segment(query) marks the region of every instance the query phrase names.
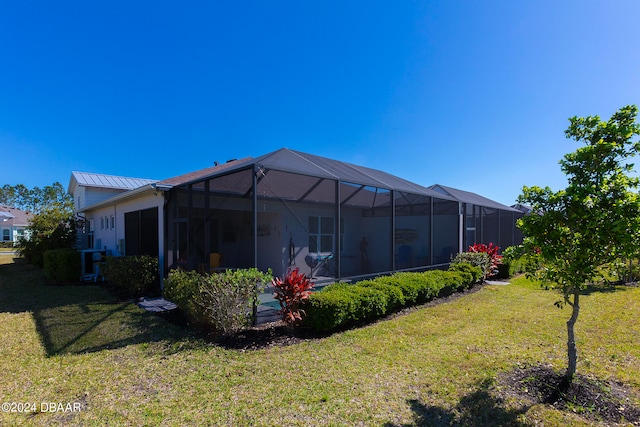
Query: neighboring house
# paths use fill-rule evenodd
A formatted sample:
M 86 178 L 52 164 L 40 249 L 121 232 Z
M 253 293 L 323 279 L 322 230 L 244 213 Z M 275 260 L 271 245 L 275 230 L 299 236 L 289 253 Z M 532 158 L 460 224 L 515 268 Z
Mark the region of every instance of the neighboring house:
M 161 274 L 178 267 L 207 271 L 213 268 L 271 268 L 275 276 L 281 276 L 290 268 L 298 267 L 318 280 L 381 274 L 399 270 L 424 269 L 448 263 L 454 254 L 466 250 L 472 228 L 469 217 L 485 221 L 472 240 L 492 238 L 493 243 L 512 244 L 518 240 L 515 229 L 516 210 L 478 196 L 472 201 L 462 201 L 453 189 L 441 186 L 427 188 L 381 171 L 287 149 L 281 149 L 259 157 L 236 160 L 177 177 L 160 181 L 144 180 L 137 188 L 107 187 L 112 191 L 118 191 L 101 200 L 85 201 L 89 196 L 105 189 L 101 180 L 91 181 L 78 172 L 72 174 L 69 193 L 80 196 L 75 208 L 94 226 L 87 228 L 87 245 L 117 254 L 148 253 L 159 257 Z M 464 214 L 471 205 L 478 207 L 478 217 Z M 491 226 L 492 211 L 497 211 L 497 225 Z
M 14 208 L 0 205 L 0 242 L 11 242 L 15 245 L 21 238 L 25 237 L 28 238 L 29 232 L 28 227 L 30 218 L 33 217 L 31 213 Z
M 520 211 L 525 215 L 529 215 L 532 211 L 532 210 L 531 206 L 520 204 L 519 203 L 511 206 L 511 207 Z

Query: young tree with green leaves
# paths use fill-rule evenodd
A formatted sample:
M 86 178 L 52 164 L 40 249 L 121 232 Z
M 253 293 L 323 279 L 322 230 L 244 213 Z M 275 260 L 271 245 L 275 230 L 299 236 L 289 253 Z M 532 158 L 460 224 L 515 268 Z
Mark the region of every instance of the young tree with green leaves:
M 580 309 L 580 296 L 587 286 L 596 281 L 599 266 L 627 257 L 632 257 L 637 254 L 640 237 L 640 197 L 637 192 L 639 181 L 633 174 L 633 164 L 628 161 L 640 151 L 640 141 L 632 139 L 640 134 L 640 125 L 635 121 L 639 109 L 634 105 L 621 108 L 606 122 L 595 116 L 570 118 L 570 126 L 565 132 L 567 137 L 586 144 L 574 152 L 568 154 L 560 161 L 561 169 L 568 177 L 568 186 L 563 190 L 555 192 L 548 187 L 524 187 L 517 201 L 531 206 L 533 213 L 520 219 L 518 225 L 525 234 L 525 247 L 539 252 L 544 267 L 536 272 L 536 276 L 562 293 L 563 299 L 555 304 L 561 307 L 567 304 L 573 309 L 567 324 L 568 339 L 567 346 L 568 365 L 565 377 L 568 385 L 576 372 L 577 356 L 574 328 Z

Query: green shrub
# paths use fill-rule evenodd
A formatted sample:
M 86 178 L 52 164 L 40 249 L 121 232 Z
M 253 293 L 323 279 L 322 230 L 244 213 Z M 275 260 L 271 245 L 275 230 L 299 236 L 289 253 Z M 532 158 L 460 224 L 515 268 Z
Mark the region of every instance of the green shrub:
M 19 238 L 20 252 L 29 262 L 38 267 L 44 267 L 44 253 L 50 249 L 71 248 L 76 240 L 77 224 L 72 213 L 72 209 L 60 208 L 57 206 L 51 206 L 32 216 L 29 220 L 28 231 L 29 229 L 29 237 L 24 236 Z
M 480 267 L 483 273 L 483 278 L 487 277 L 492 274 L 491 268 L 492 264 L 491 257 L 485 252 L 465 252 L 461 253 L 457 253 L 451 264 L 466 263 L 470 264 L 473 266 Z
M 416 277 L 412 276 L 420 273 L 411 273 L 406 272 L 402 273 L 397 273 L 390 276 L 384 276 L 376 278 L 375 281 L 378 283 L 389 286 L 395 286 L 401 290 L 406 305 L 415 305 L 418 301 L 420 297 L 422 284 L 414 278 Z
M 109 283 L 117 289 L 122 291 L 131 297 L 141 297 L 150 287 L 150 286 L 158 281 L 158 259 L 147 255 L 132 255 L 134 256 L 107 257 L 101 268 L 101 273 Z
M 478 267 L 470 266 L 451 271 L 441 271 L 437 270 L 420 273 L 405 272 L 364 281 L 351 285 L 344 283 L 333 284 L 318 292 L 312 293 L 305 306 L 306 313 L 305 324 L 320 331 L 327 331 L 346 324 L 361 320 L 375 318 L 398 309 L 403 306 L 410 306 L 427 301 L 437 296 L 442 296 L 465 289 L 474 283 L 474 275 L 480 275 Z
M 453 292 L 462 291 L 468 288 L 472 283 L 472 274 L 469 272 L 452 270 L 444 272 L 443 271 L 446 283 L 451 285 L 453 289 Z
M 170 271 L 168 278 L 164 281 L 163 296 L 166 299 L 176 304 L 178 308 L 190 322 L 201 325 L 206 323 L 203 309 L 200 305 L 196 304 L 196 298 L 199 293 L 200 287 L 204 285 L 206 277 L 194 271 L 187 271 L 180 269 Z
M 356 321 L 371 318 L 375 318 L 386 314 L 386 309 L 388 305 L 389 298 L 387 294 L 382 290 L 371 287 L 361 286 L 357 284 L 347 289 L 351 292 L 356 303 L 356 310 L 353 312 L 351 320 Z
M 509 265 L 509 277 L 526 272 L 533 272 L 537 270 L 541 267 L 540 255 L 537 253 L 528 253 L 523 245 L 518 245 L 514 246 L 510 246 L 503 251 L 503 263 Z
M 428 276 L 424 279 L 429 283 L 429 288 L 433 293 L 432 298 L 438 297 L 442 297 L 447 296 L 454 292 L 455 288 L 452 284 L 447 282 L 447 275 L 445 271 L 439 270 L 433 270 L 425 273 Z
M 212 331 L 220 335 L 229 335 L 251 325 L 253 320 L 254 308 L 258 303 L 258 296 L 264 288 L 266 283 L 271 282 L 272 278 L 271 271 L 263 273 L 255 268 L 249 269 L 227 270 L 223 272 L 204 275 L 205 280 L 202 281 L 195 297 L 195 304 L 199 305 L 203 318 Z
M 459 271 L 466 272 L 471 274 L 471 283 L 477 283 L 482 279 L 483 275 L 483 271 L 481 267 L 472 265 L 472 264 L 465 262 L 460 262 L 456 263 L 452 263 L 449 268 L 450 271 Z
M 386 290 L 371 283 L 359 283 L 352 285 L 341 283 L 328 286 L 318 292 L 314 292 L 303 306 L 306 313 L 305 324 L 317 330 L 324 331 L 330 330 L 341 325 L 349 324 L 361 320 L 379 317 L 387 313 L 390 297 Z
M 306 315 L 303 324 L 319 331 L 328 331 L 345 324 L 353 318 L 352 314 L 355 310 L 356 302 L 351 292 L 345 287 L 337 287 L 330 291 L 328 287 L 316 292 L 312 293 L 309 298 L 303 305 Z
M 392 283 L 386 283 L 377 279 L 372 280 L 367 280 L 358 282 L 358 286 L 368 287 L 382 291 L 387 295 L 387 305 L 385 311 L 388 312 L 392 312 L 404 306 L 406 302 L 402 289 L 398 286 Z
M 73 249 L 65 248 L 53 249 L 48 250 L 43 253 L 44 271 L 46 279 L 53 282 L 60 283 L 78 283 L 81 273 L 81 264 L 80 253 Z

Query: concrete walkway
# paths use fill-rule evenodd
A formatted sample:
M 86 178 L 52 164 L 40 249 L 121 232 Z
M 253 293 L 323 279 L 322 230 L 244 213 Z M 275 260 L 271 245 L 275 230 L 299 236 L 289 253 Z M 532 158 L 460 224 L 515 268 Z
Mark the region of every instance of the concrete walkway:
M 498 281 L 488 280 L 484 282 L 489 285 L 509 285 L 510 283 L 511 282 L 502 281 Z

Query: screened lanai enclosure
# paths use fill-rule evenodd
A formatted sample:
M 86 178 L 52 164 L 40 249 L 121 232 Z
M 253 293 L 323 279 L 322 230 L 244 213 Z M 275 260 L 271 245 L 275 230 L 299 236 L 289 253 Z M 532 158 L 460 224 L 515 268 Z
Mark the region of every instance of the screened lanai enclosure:
M 448 263 L 470 238 L 470 228 L 464 225 L 466 205 L 451 195 L 417 185 L 384 172 L 286 149 L 282 149 L 261 157 L 231 162 L 204 175 L 194 174 L 192 180 L 184 180 L 166 192 L 168 267 L 181 267 L 203 271 L 214 271 L 219 268 L 241 268 L 256 267 L 262 270 L 272 269 L 274 276 L 282 276 L 288 269 L 297 267 L 317 281 L 385 273 L 400 270 L 422 269 Z M 498 233 L 494 242 L 514 242 L 514 221 L 512 217 L 500 216 L 494 226 L 483 227 L 487 236 Z
M 474 193 L 441 185 L 433 185 L 428 188 L 445 195 L 452 197 L 460 203 L 461 220 L 464 232 L 463 236 L 463 251 L 475 243 L 492 243 L 503 249 L 513 245 L 522 243 L 524 235 L 515 225 L 516 221 L 524 215 L 523 211 L 503 205 Z

